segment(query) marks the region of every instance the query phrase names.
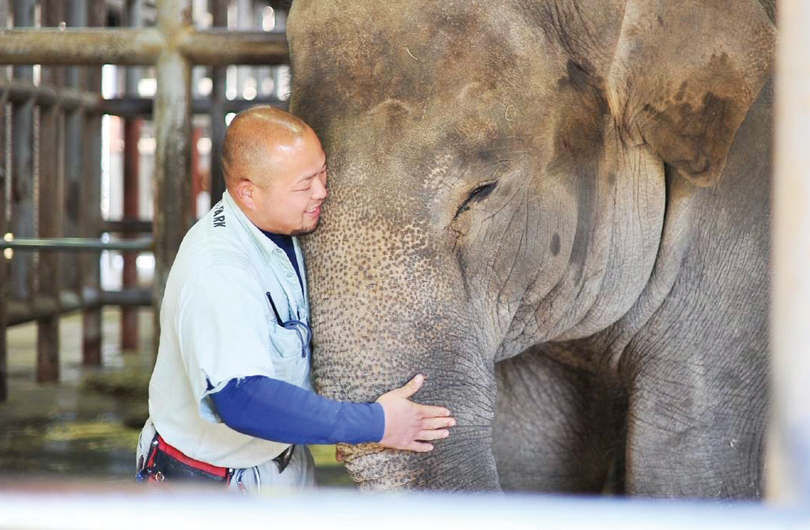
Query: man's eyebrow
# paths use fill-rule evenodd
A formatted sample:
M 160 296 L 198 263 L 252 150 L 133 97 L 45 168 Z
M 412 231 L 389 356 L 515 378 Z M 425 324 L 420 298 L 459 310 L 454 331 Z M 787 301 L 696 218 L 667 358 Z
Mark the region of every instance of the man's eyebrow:
M 307 180 L 310 180 L 327 169 L 327 165 L 325 162 L 324 165 L 316 172 L 301 178 L 298 182 L 299 183 L 303 182 Z

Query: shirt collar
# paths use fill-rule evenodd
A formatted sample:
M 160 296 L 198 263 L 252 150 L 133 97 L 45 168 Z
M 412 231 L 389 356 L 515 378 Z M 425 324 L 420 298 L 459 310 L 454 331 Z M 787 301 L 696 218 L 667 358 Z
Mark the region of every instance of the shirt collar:
M 276 252 L 284 252 L 270 238 L 265 236 L 263 232 L 248 218 L 231 196 L 227 190 L 223 194 L 223 202 L 230 211 L 232 215 L 238 222 L 243 232 L 265 252 L 270 255 Z

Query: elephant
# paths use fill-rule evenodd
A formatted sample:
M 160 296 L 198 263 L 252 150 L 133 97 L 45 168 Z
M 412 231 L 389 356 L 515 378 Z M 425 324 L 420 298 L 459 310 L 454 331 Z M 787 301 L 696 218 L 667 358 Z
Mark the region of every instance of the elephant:
M 304 239 L 314 335 L 313 375 L 317 391 L 336 400 L 368 401 L 422 372 L 427 379 L 416 400 L 449 407 L 459 424 L 429 453 L 396 452 L 371 444 L 339 446 L 352 479 L 367 489 L 597 493 L 605 490 L 650 497 L 756 498 L 762 493 L 768 390 L 769 213 L 775 26 L 767 6 L 753 0 L 385 0 L 294 0 L 287 25 L 292 72 L 290 109 L 316 130 L 328 156 L 330 192 L 318 231 Z

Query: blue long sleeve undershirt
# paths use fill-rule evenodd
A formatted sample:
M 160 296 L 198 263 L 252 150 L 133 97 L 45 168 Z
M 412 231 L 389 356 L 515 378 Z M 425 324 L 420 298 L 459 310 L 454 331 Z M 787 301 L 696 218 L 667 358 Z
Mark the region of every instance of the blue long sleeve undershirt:
M 340 402 L 327 399 L 288 383 L 264 376 L 252 376 L 240 379 L 233 379 L 221 390 L 210 396 L 222 422 L 230 428 L 247 435 L 279 442 L 297 444 L 319 444 L 379 442 L 384 434 L 385 420 L 382 406 L 377 403 L 358 403 Z M 302 279 L 291 236 L 259 230 L 285 252 L 302 284 Z
M 335 401 L 285 382 L 264 376 L 251 376 L 240 379 L 233 379 L 221 390 L 210 395 L 213 403 L 223 423 L 232 429 L 247 435 L 278 442 L 296 444 L 319 444 L 379 442 L 383 437 L 385 425 L 384 411 L 379 403 L 355 403 Z

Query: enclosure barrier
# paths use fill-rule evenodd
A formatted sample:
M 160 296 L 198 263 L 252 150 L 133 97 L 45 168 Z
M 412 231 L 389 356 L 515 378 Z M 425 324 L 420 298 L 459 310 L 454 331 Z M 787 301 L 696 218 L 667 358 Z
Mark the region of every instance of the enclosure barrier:
M 779 4 L 780 33 L 777 56 L 777 74 L 775 174 L 773 190 L 773 218 L 772 261 L 773 294 L 771 314 L 772 378 L 772 409 L 768 484 L 770 497 L 786 502 L 803 502 L 810 505 L 810 31 L 810 2 L 802 0 L 782 0 Z
M 185 494 L 131 494 L 38 494 L 30 490 L 26 493 L 0 492 L 0 509 L 4 526 L 17 529 L 142 529 L 144 516 L 166 528 L 230 528 L 234 523 L 235 513 L 240 527 L 253 528 L 268 527 L 343 530 L 406 530 L 438 528 L 444 530 L 538 530 L 720 530 L 805 530 L 810 527 L 810 511 L 799 509 L 775 509 L 752 503 L 725 505 L 690 502 L 571 498 L 518 495 L 454 495 L 448 494 L 366 495 L 355 492 L 278 493 L 274 496 L 246 498 L 233 495 Z
M 4 28 L 12 5 L 14 29 L 0 31 L 0 65 L 15 65 L 13 79 L 5 79 L 0 71 L 0 111 L 12 103 L 12 144 L 13 226 L 5 227 L 6 185 L 0 186 L 0 235 L 13 231 L 17 240 L 0 244 L 0 248 L 41 251 L 37 268 L 30 256 L 18 255 L 8 280 L 5 263 L 0 266 L 0 287 L 4 290 L 0 307 L 0 327 L 37 319 L 37 381 L 58 380 L 58 315 L 71 310 L 83 309 L 83 363 L 100 364 L 101 321 L 99 307 L 108 303 L 122 303 L 122 348 L 137 341 L 136 313 L 126 308 L 143 304 L 143 290 L 134 289 L 137 278 L 134 252 L 153 248 L 156 262 L 152 306 L 159 307 L 167 274 L 183 235 L 193 222 L 191 192 L 191 116 L 195 113 L 211 113 L 213 153 L 219 152 L 226 114 L 259 104 L 284 105 L 276 98 L 226 100 L 225 95 L 225 64 L 272 65 L 289 63 L 285 35 L 258 31 L 229 31 L 223 27 L 198 32 L 191 26 L 191 0 L 158 0 L 156 27 L 139 27 L 139 1 L 124 1 L 124 16 L 131 27 L 112 29 L 99 27 L 105 24 L 106 5 L 103 0 L 39 0 L 42 28 L 33 29 L 37 0 L 0 1 L 0 28 Z M 125 117 L 125 219 L 104 222 L 96 208 L 77 208 L 77 204 L 99 204 L 99 174 L 100 144 L 100 119 L 103 114 Z M 62 78 L 46 67 L 71 65 L 100 66 L 104 64 L 155 66 L 158 90 L 155 99 L 139 98 L 129 70 L 126 97 L 107 101 L 101 97 L 100 67 L 92 71 L 83 83 L 76 68 L 68 68 Z M 139 118 L 152 117 L 156 126 L 155 221 L 137 220 L 137 145 Z M 52 251 L 73 252 L 79 244 L 85 251 L 124 250 L 123 292 L 102 292 L 98 286 L 98 259 L 68 256 L 57 258 Z M 213 66 L 211 99 L 191 99 L 191 66 Z M 34 220 L 33 178 L 35 163 L 32 159 L 35 107 L 40 111 L 40 155 L 39 218 Z M 143 242 L 90 243 L 89 239 L 110 231 L 119 232 L 126 241 L 138 232 L 152 232 L 155 238 L 148 245 Z M 7 358 L 4 332 L 0 346 L 0 402 L 7 396 Z M 210 1 L 214 26 L 227 26 L 227 0 Z M 217 164 L 212 164 L 212 196 L 220 196 L 225 186 Z M 64 175 L 60 175 L 59 162 L 49 147 L 64 141 Z M 57 278 L 64 274 L 77 289 L 61 290 Z M 58 223 L 63 214 L 59 200 L 67 197 L 69 206 L 63 227 Z M 4 138 L 0 138 L 0 185 L 6 176 L 3 168 Z M 41 82 L 34 84 L 32 64 L 43 65 Z M 10 297 L 9 289 L 21 284 L 25 296 Z M 84 237 L 84 243 L 59 239 L 64 235 Z M 59 119 L 64 119 L 65 138 L 59 139 Z M 35 241 L 33 225 L 39 223 L 38 238 L 51 242 Z M 65 19 L 68 28 L 54 27 Z
M 65 111 L 82 111 L 88 114 L 105 114 L 114 116 L 136 118 L 152 116 L 154 100 L 150 98 L 131 97 L 103 99 L 100 94 L 74 88 L 51 86 L 46 84 L 34 85 L 33 83 L 14 79 L 0 79 L 0 94 L 4 94 L 5 102 L 23 104 L 31 101 L 38 106 L 49 107 L 58 107 Z M 223 115 L 223 123 L 225 113 L 242 111 L 252 106 L 264 104 L 273 105 L 282 105 L 286 103 L 276 98 L 257 98 L 250 100 L 237 98 L 222 101 Z M 211 99 L 195 98 L 191 104 L 191 114 L 211 114 L 215 104 Z
M 35 295 L 26 301 L 8 301 L 6 325 L 11 326 L 35 320 L 39 321 L 80 309 L 97 309 L 105 305 L 115 305 L 126 307 L 151 305 L 150 291 L 141 289 L 127 289 L 120 291 L 101 291 L 93 288 L 83 290 L 82 297 L 68 291 L 60 293 L 56 296 Z M 83 238 L 50 238 L 46 239 L 28 238 L 27 239 L 5 240 L 0 239 L 0 250 L 8 248 L 17 251 L 72 252 L 97 252 L 103 250 L 114 250 L 136 252 L 151 250 L 153 246 L 152 238 L 144 238 L 137 240 L 107 241 Z
M 34 251 L 38 250 L 47 251 L 70 251 L 75 252 L 109 250 L 132 251 L 146 251 L 152 249 L 153 243 L 151 238 L 134 241 L 113 241 L 107 242 L 99 240 L 80 238 L 50 238 L 46 239 L 29 238 L 25 239 L 0 240 L 0 249 L 10 249 Z
M 192 110 L 190 69 L 192 64 L 211 65 L 246 64 L 270 65 L 287 63 L 289 55 L 285 36 L 259 32 L 239 32 L 217 29 L 195 32 L 188 18 L 191 6 L 190 0 L 163 0 L 157 2 L 157 27 L 145 29 L 116 29 L 14 30 L 0 31 L 0 64 L 83 65 L 117 64 L 122 65 L 156 65 L 158 90 L 154 103 L 157 142 L 156 157 L 155 253 L 156 257 L 155 290 L 155 307 L 159 307 L 168 270 L 183 236 L 193 221 L 190 200 L 190 121 Z

